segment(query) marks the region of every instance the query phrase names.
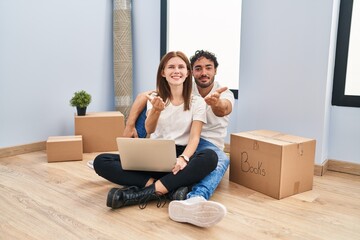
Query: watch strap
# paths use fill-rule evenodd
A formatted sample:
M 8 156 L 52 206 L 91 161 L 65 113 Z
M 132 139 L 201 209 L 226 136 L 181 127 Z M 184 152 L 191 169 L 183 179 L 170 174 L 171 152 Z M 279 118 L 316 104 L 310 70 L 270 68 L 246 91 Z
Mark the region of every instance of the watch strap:
M 190 158 L 183 154 L 179 156 L 181 157 L 187 162 L 189 162 L 190 159 L 188 159 Z

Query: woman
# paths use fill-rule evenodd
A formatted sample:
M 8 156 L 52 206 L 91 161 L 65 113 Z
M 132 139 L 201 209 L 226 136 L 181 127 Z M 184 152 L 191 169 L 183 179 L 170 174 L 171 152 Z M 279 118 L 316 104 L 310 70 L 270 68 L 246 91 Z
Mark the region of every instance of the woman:
M 107 207 L 118 208 L 123 206 L 137 204 L 141 205 L 152 199 L 158 199 L 162 196 L 183 186 L 189 186 L 198 182 L 214 170 L 217 164 L 217 155 L 213 150 L 207 149 L 202 151 L 196 152 L 195 151 L 199 142 L 201 130 L 204 123 L 206 123 L 206 105 L 202 97 L 192 96 L 192 80 L 191 67 L 188 59 L 184 53 L 178 51 L 168 53 L 162 58 L 158 68 L 157 77 L 157 93 L 147 97 L 148 101 L 147 116 L 145 126 L 147 133 L 151 134 L 149 138 L 158 139 L 174 139 L 176 144 L 177 160 L 172 172 L 165 172 L 127 171 L 122 169 L 121 164 L 121 156 L 114 154 L 101 154 L 94 159 L 94 168 L 97 174 L 112 182 L 122 185 L 129 186 L 124 188 L 114 188 L 109 191 L 107 199 Z

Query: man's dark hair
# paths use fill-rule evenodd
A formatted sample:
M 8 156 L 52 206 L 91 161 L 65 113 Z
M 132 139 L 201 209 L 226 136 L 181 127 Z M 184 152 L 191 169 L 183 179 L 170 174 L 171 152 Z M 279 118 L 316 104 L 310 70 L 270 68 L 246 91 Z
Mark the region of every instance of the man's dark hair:
M 191 68 L 193 68 L 194 63 L 199 59 L 202 57 L 204 57 L 209 60 L 211 60 L 214 64 L 215 70 L 218 66 L 219 65 L 216 57 L 215 54 L 212 53 L 208 51 L 201 50 L 197 50 L 194 55 L 190 58 Z

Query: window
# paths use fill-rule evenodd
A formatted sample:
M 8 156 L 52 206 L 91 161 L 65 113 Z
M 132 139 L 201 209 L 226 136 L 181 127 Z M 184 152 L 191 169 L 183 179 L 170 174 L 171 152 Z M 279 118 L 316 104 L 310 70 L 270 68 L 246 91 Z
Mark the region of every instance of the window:
M 214 53 L 218 59 L 219 65 L 216 77 L 223 86 L 229 87 L 233 92 L 236 99 L 238 94 L 239 80 L 240 52 L 241 9 L 242 0 L 227 0 L 223 2 L 216 0 L 161 0 L 161 57 L 168 51 L 177 50 L 183 51 L 188 57 L 192 57 L 196 50 L 207 50 Z
M 360 69 L 358 66 L 360 59 L 360 5 L 359 1 L 347 0 L 341 0 L 340 6 L 336 52 L 333 90 L 332 101 L 332 105 L 355 107 L 360 107 Z

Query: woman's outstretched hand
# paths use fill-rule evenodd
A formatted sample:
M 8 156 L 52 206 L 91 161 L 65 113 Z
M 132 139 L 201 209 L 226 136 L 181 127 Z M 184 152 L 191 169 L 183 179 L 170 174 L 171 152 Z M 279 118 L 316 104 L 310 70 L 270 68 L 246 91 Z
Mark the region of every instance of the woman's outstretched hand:
M 165 109 L 165 104 L 162 98 L 158 96 L 148 95 L 147 96 L 153 106 L 153 109 L 160 112 Z

